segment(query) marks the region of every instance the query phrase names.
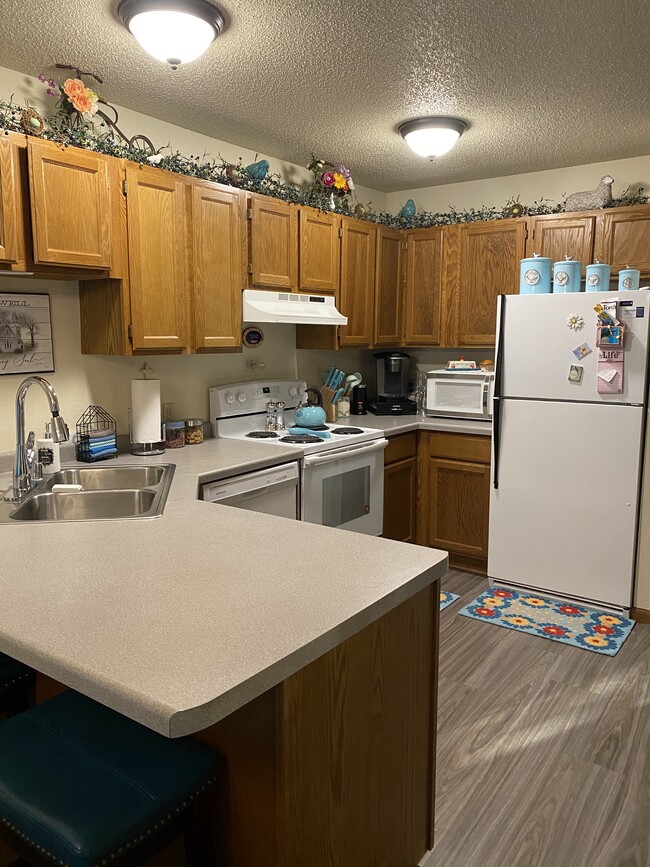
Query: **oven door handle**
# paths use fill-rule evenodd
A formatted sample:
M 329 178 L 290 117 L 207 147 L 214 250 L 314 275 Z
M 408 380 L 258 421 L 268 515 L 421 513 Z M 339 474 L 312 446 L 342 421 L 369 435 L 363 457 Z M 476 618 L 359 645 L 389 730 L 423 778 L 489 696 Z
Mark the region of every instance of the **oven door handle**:
M 304 465 L 308 467 L 328 463 L 345 459 L 349 457 L 355 457 L 363 454 L 367 454 L 386 449 L 389 440 L 385 439 L 374 440 L 369 443 L 365 443 L 332 452 L 310 456 L 308 455 L 304 457 Z

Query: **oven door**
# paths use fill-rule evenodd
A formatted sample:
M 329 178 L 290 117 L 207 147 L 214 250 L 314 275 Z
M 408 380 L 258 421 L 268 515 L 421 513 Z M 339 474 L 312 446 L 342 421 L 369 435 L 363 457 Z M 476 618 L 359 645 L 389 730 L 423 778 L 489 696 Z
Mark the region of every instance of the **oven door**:
M 327 526 L 340 528 L 377 536 L 381 535 L 383 528 L 384 451 L 388 442 L 385 438 L 318 454 L 304 456 L 303 464 L 302 503 L 301 512 L 302 520 Z
M 426 414 L 434 416 L 447 416 L 461 418 L 487 419 L 491 418 L 491 389 L 492 377 L 473 374 L 451 373 L 445 373 L 439 374 L 429 373 L 427 381 Z

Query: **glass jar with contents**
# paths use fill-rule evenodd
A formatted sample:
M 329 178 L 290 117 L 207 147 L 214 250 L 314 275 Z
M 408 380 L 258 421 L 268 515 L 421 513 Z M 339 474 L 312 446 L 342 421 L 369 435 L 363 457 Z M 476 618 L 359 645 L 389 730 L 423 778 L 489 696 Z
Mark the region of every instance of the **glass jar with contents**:
M 185 445 L 185 421 L 171 421 L 165 423 L 165 445 L 167 449 L 183 448 Z
M 203 443 L 204 438 L 203 429 L 203 419 L 186 419 L 184 423 L 185 425 L 185 445 L 199 444 Z

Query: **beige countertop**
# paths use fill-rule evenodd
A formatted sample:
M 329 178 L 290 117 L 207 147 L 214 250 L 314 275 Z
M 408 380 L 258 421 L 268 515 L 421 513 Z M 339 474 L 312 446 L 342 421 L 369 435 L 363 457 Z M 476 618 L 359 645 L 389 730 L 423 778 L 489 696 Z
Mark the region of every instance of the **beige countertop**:
M 357 425 L 384 430 L 387 437 L 418 430 L 425 430 L 491 436 L 491 421 L 487 421 L 412 415 L 392 416 L 378 416 L 369 412 L 364 416 L 351 416 L 347 418 L 338 420 L 337 424 Z
M 298 458 L 299 452 L 268 444 L 213 440 L 154 458 L 119 457 L 117 463 L 175 463 L 176 471 L 163 517 L 145 520 L 0 525 L 3 567 L 0 571 L 0 649 L 67 685 L 168 736 L 178 736 L 204 729 L 275 685 L 442 576 L 446 570 L 446 552 L 207 503 L 197 500 L 198 483 Z M 7 474 L 0 479 L 3 490 L 11 481 Z

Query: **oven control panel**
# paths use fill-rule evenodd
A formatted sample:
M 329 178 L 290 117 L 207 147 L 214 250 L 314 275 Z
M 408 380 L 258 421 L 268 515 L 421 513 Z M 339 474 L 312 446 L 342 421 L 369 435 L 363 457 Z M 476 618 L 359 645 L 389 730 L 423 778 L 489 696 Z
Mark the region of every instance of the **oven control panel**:
M 283 401 L 288 409 L 295 408 L 305 393 L 306 385 L 305 381 L 286 381 L 271 380 L 267 381 L 247 381 L 209 388 L 210 414 L 211 421 L 230 417 L 264 412 L 269 401 L 277 402 Z

